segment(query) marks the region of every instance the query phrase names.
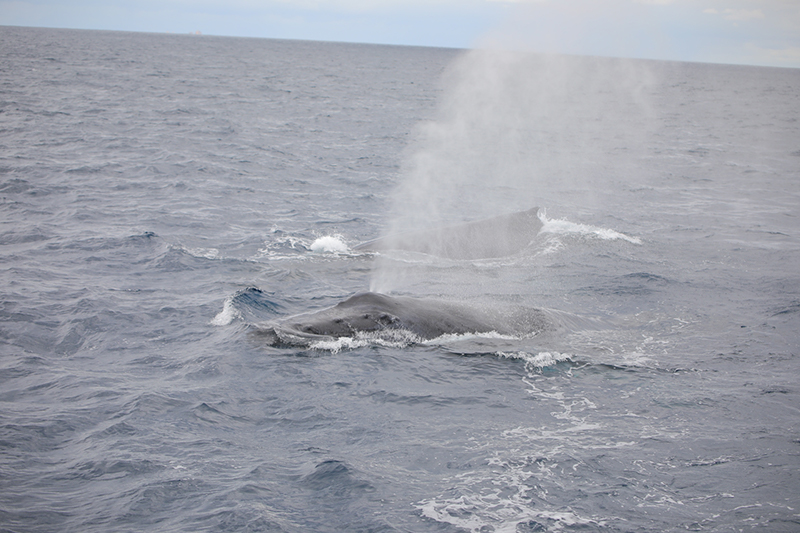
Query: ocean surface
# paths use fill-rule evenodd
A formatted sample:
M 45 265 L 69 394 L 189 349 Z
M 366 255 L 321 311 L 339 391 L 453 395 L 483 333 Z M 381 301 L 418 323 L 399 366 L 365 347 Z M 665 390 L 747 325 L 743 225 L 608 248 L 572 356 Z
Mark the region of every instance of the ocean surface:
M 800 513 L 800 70 L 277 40 L 0 27 L 0 532 L 269 532 L 799 531 Z M 544 310 L 552 320 L 546 330 L 526 335 L 454 334 L 423 341 L 412 336 L 359 334 L 298 344 L 270 342 L 263 331 L 291 316 L 322 310 L 367 290 L 495 309 L 518 306 Z M 399 251 L 359 252 L 356 245 L 387 233 L 477 220 L 538 207 L 542 229 L 514 254 L 493 259 L 455 260 Z

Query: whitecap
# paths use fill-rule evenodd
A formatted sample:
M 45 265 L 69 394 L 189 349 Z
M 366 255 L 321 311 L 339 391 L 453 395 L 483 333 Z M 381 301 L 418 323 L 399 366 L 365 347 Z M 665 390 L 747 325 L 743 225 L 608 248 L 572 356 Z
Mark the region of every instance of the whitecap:
M 230 324 L 236 319 L 240 317 L 240 313 L 235 307 L 231 298 L 226 298 L 223 305 L 223 309 L 210 321 L 211 325 L 218 326 L 225 326 Z
M 312 349 L 329 351 L 335 354 L 343 350 L 347 350 L 359 348 L 367 346 L 376 346 L 397 348 L 401 348 L 422 342 L 421 338 L 413 332 L 402 329 L 385 329 L 385 330 L 366 332 L 358 332 L 352 337 L 342 337 L 320 340 L 312 342 L 309 346 Z
M 561 362 L 568 361 L 572 361 L 569 355 L 557 352 L 541 352 L 534 354 L 522 351 L 518 352 L 498 352 L 497 355 L 502 358 L 511 359 L 519 359 L 524 361 L 526 368 L 531 369 L 531 368 L 540 370 L 547 367 L 553 366 Z
M 539 213 L 539 217 L 543 225 L 539 234 L 548 233 L 560 235 L 577 235 L 592 238 L 598 238 L 602 240 L 623 240 L 630 243 L 639 245 L 643 243 L 639 238 L 630 236 L 614 230 L 590 225 L 577 223 L 562 219 L 549 219 L 542 209 Z
M 349 248 L 340 235 L 327 235 L 316 239 L 309 247 L 310 250 L 317 253 L 349 253 Z

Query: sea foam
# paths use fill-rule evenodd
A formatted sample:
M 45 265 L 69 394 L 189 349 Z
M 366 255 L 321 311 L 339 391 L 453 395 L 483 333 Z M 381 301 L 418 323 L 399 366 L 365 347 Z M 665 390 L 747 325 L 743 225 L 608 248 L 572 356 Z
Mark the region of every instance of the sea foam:
M 641 240 L 636 237 L 629 236 L 620 232 L 610 229 L 572 222 L 564 219 L 549 219 L 543 211 L 540 211 L 539 217 L 543 224 L 540 233 L 548 233 L 562 235 L 566 235 L 570 234 L 605 240 L 623 240 L 637 245 L 642 244 Z
M 327 236 L 319 237 L 310 245 L 309 249 L 314 252 L 321 253 L 348 253 L 349 249 L 347 245 L 343 240 L 341 236 L 335 235 L 329 235 Z

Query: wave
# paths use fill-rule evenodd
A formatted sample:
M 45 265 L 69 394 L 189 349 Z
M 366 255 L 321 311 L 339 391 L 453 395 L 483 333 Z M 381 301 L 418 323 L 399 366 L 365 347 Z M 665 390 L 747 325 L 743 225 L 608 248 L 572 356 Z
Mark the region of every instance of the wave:
M 575 235 L 588 238 L 594 238 L 604 240 L 621 240 L 641 246 L 642 242 L 639 238 L 630 236 L 612 229 L 577 223 L 564 219 L 551 219 L 547 218 L 545 210 L 541 209 L 539 212 L 539 218 L 543 224 L 539 233 L 544 234 L 567 235 Z
M 255 287 L 248 287 L 239 291 L 224 300 L 222 309 L 209 323 L 215 326 L 227 326 L 238 319 L 250 324 L 266 320 L 274 319 L 282 310 L 283 306 L 275 301 L 272 295 Z
M 358 251 L 351 248 L 346 239 L 341 234 L 331 234 L 320 236 L 310 237 L 292 234 L 285 234 L 279 230 L 275 230 L 276 236 L 272 239 L 264 243 L 263 247 L 259 249 L 256 259 L 266 259 L 271 261 L 292 260 L 307 260 L 322 256 L 335 256 L 350 257 L 373 256 L 373 252 Z
M 218 326 L 225 326 L 231 324 L 236 319 L 241 317 L 232 300 L 229 298 L 224 301 L 223 308 L 210 322 L 211 325 Z
M 218 249 L 214 248 L 188 247 L 179 244 L 177 245 L 170 245 L 174 250 L 185 253 L 193 257 L 201 259 L 216 259 L 220 258 L 220 253 Z
M 491 265 L 507 263 L 512 258 L 526 257 L 532 252 L 536 254 L 548 254 L 559 250 L 564 244 L 559 240 L 537 238 L 541 236 L 578 236 L 583 238 L 610 241 L 618 240 L 639 245 L 643 243 L 639 238 L 622 233 L 612 229 L 574 222 L 564 219 L 551 219 L 547 217 L 545 209 L 539 209 L 536 215 L 541 223 L 541 229 L 528 240 L 518 240 L 517 247 L 504 257 L 469 257 L 463 258 L 457 255 L 443 257 L 425 250 L 409 249 L 398 249 L 376 246 L 375 242 L 383 242 L 387 238 L 352 244 L 342 235 L 337 233 L 310 236 L 296 233 L 288 233 L 276 228 L 272 229 L 273 236 L 258 251 L 257 259 L 266 259 L 272 261 L 292 259 L 306 260 L 321 256 L 357 257 L 378 255 L 399 263 L 407 263 L 411 264 L 436 262 L 445 264 L 466 262 Z M 447 242 L 439 242 L 440 246 L 453 249 L 459 246 L 469 247 L 478 245 L 473 236 Z M 213 257 L 215 250 L 187 249 L 191 254 L 203 257 Z
M 505 359 L 521 360 L 525 362 L 525 367 L 530 371 L 540 371 L 545 368 L 549 367 L 553 367 L 561 363 L 568 362 L 573 362 L 572 356 L 557 352 L 551 352 L 547 351 L 534 354 L 522 351 L 514 352 L 502 352 L 497 352 L 498 357 Z

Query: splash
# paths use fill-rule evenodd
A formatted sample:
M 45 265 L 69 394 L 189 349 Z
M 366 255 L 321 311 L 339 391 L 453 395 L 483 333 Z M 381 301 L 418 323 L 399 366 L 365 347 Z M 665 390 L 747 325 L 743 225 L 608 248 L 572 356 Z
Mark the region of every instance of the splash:
M 277 235 L 265 243 L 254 259 L 267 258 L 272 261 L 283 260 L 299 260 L 310 259 L 315 254 L 348 255 L 353 254 L 343 237 L 337 234 L 318 237 L 312 241 L 302 236 L 287 234 L 273 230 Z
M 312 252 L 321 253 L 340 253 L 342 254 L 350 252 L 349 248 L 340 235 L 328 235 L 316 239 L 309 247 Z
M 445 334 L 435 338 L 427 340 L 408 330 L 402 329 L 386 329 L 381 331 L 365 332 L 357 332 L 354 336 L 334 338 L 313 341 L 307 346 L 311 349 L 330 352 L 335 354 L 345 350 L 351 350 L 368 346 L 376 346 L 394 348 L 403 348 L 416 344 L 431 346 L 443 346 L 475 340 L 519 340 L 519 336 L 506 335 L 494 332 L 455 334 Z M 509 358 L 523 358 L 508 354 L 500 355 Z
M 423 340 L 411 331 L 399 329 L 389 329 L 375 332 L 358 332 L 354 337 L 343 337 L 314 341 L 308 347 L 315 350 L 328 351 L 334 354 L 338 353 L 343 350 L 350 350 L 367 346 L 376 346 L 396 348 L 402 348 L 414 344 L 419 343 Z
M 621 240 L 638 245 L 643 244 L 639 238 L 629 236 L 611 229 L 578 223 L 573 222 L 563 219 L 548 219 L 545 212 L 540 210 L 539 217 L 543 224 L 540 233 L 562 235 L 574 235 L 591 238 L 597 238 L 603 240 Z
M 515 335 L 503 334 L 496 331 L 490 331 L 488 332 L 480 332 L 457 334 L 445 334 L 430 340 L 424 342 L 424 344 L 433 345 L 443 345 L 463 342 L 465 341 L 485 339 L 490 340 L 518 340 L 523 337 L 519 335 Z M 535 332 L 524 336 L 536 336 Z
M 540 352 L 536 354 L 521 351 L 519 352 L 498 352 L 497 355 L 502 358 L 509 359 L 516 359 L 524 361 L 527 373 L 533 373 L 538 372 L 545 368 L 554 366 L 563 362 L 568 362 L 572 360 L 570 356 L 566 354 L 555 352 Z
M 225 326 L 230 324 L 235 320 L 240 317 L 240 314 L 234 305 L 233 298 L 230 297 L 225 299 L 222 310 L 210 321 L 210 324 L 216 326 Z

